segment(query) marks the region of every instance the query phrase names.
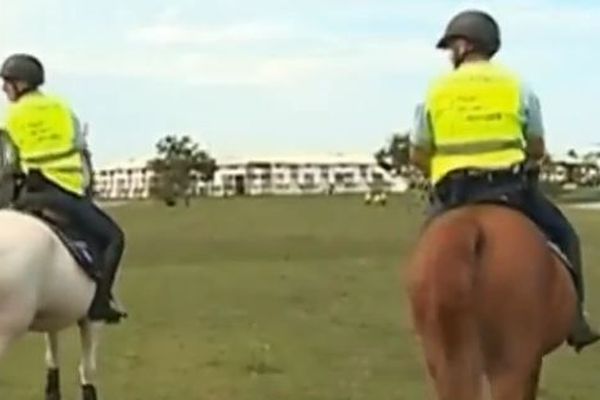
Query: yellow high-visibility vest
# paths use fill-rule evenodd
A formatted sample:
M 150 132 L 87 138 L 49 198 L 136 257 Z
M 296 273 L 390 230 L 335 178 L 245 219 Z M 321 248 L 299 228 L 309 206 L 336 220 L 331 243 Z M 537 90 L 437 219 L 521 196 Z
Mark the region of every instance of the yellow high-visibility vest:
M 520 81 L 508 71 L 488 62 L 464 63 L 460 68 L 442 77 L 433 84 L 429 91 L 426 102 L 426 107 L 431 119 L 433 134 L 433 152 L 430 169 L 432 183 L 436 183 L 450 172 L 461 169 L 477 168 L 484 169 L 500 169 L 509 167 L 525 160 L 525 142 L 520 114 Z
M 39 169 L 45 177 L 62 188 L 72 193 L 79 195 L 83 194 L 84 179 L 82 157 L 79 150 L 75 148 L 75 127 L 69 107 L 60 99 L 38 93 L 31 93 L 23 96 L 9 107 L 7 117 L 7 130 L 18 151 L 22 170 L 26 173 L 32 169 Z

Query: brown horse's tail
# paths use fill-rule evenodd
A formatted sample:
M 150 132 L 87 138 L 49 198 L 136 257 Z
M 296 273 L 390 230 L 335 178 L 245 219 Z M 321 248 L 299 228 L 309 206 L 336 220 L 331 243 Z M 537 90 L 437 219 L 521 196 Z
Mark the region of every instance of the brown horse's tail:
M 484 231 L 476 219 L 459 211 L 448 215 L 441 219 L 424 233 L 411 268 L 412 276 L 411 298 L 416 325 L 426 350 L 427 363 L 431 374 L 435 377 L 440 399 L 479 399 L 482 394 L 483 370 L 483 361 L 478 313 L 478 301 L 476 280 L 481 264 L 481 255 L 484 242 Z

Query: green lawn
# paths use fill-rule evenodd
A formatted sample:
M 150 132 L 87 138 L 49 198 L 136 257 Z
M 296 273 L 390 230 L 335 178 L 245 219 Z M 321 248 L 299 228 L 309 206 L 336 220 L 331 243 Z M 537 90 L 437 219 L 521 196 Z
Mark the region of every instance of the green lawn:
M 265 400 L 391 400 L 424 398 L 426 391 L 419 350 L 411 332 L 400 268 L 415 238 L 421 219 L 421 206 L 406 198 L 392 197 L 386 208 L 364 206 L 359 197 L 333 197 L 229 199 L 198 200 L 189 208 L 170 209 L 151 203 L 135 204 L 112 210 L 129 234 L 120 293 L 132 316 L 122 326 L 105 328 L 99 356 L 99 389 L 104 400 L 166 399 Z M 543 381 L 544 399 L 600 399 L 600 346 L 578 356 L 565 348 L 548 359 Z M 14 346 L 0 367 L 0 399 L 16 400 L 43 399 L 43 337 L 31 335 Z M 600 294 L 592 291 L 600 286 L 600 272 L 592 262 L 600 258 L 600 248 L 594 241 L 600 234 L 600 212 L 578 210 L 573 216 L 585 243 L 590 311 L 600 319 Z M 77 399 L 76 367 L 79 351 L 76 330 L 70 329 L 63 337 L 63 389 L 66 399 Z

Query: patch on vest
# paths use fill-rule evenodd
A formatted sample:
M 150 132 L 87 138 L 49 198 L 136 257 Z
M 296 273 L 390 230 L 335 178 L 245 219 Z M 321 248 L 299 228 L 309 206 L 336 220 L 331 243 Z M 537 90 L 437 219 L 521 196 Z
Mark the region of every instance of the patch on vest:
M 78 264 L 90 278 L 97 282 L 100 278 L 100 271 L 95 261 L 97 256 L 95 257 L 91 248 L 84 240 L 72 238 L 68 236 L 58 228 L 52 225 L 52 228 L 57 235 Z

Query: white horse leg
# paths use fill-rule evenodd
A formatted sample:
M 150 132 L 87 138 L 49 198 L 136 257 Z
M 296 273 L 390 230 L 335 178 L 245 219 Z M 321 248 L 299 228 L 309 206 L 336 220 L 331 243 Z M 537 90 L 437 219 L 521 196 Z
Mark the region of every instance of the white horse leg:
M 1 360 L 8 349 L 9 345 L 16 339 L 16 337 L 9 335 L 0 335 L 0 360 Z
M 45 392 L 46 396 L 46 400 L 61 400 L 59 371 L 58 348 L 58 332 L 49 332 L 45 334 L 46 349 L 45 358 L 47 370 L 46 381 L 46 387 Z
M 91 322 L 88 320 L 84 320 L 79 323 L 79 325 L 82 349 L 82 354 L 79 369 L 83 400 L 97 400 L 97 392 L 94 384 L 96 368 L 96 353 L 99 337 L 99 329 L 102 323 L 96 322 Z
M 0 362 L 3 358 L 11 344 L 21 336 L 20 334 L 0 334 Z

